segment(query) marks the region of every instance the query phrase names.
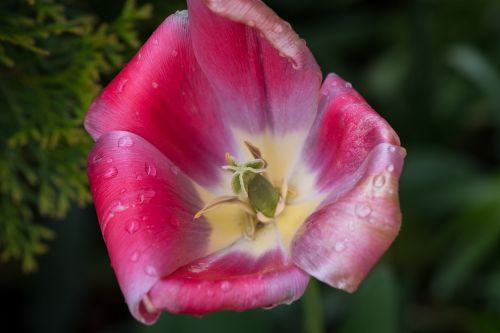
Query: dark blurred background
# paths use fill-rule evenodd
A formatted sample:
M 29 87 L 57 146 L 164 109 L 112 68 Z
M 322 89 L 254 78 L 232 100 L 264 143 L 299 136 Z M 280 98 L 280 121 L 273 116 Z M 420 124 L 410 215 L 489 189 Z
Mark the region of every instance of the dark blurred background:
M 335 72 L 347 79 L 396 130 L 408 152 L 400 190 L 403 217 L 402 231 L 393 246 L 356 293 L 351 295 L 319 284 L 320 304 L 318 308 L 324 332 L 356 333 L 361 332 L 500 332 L 500 1 L 496 0 L 287 0 L 266 2 L 289 22 L 306 41 L 324 72 Z M 88 194 L 85 176 L 85 155 L 92 144 L 80 126 L 83 115 L 91 100 L 163 19 L 174 11 L 186 7 L 182 1 L 155 0 L 134 2 L 90 0 L 17 1 L 3 0 L 0 6 L 0 120 L 1 135 L 0 190 L 2 195 L 0 219 L 0 248 L 3 261 L 0 265 L 0 332 L 7 332 L 240 332 L 311 332 L 303 300 L 270 310 L 257 310 L 240 313 L 221 312 L 201 318 L 164 314 L 154 327 L 146 327 L 136 322 L 128 312 L 112 271 Z

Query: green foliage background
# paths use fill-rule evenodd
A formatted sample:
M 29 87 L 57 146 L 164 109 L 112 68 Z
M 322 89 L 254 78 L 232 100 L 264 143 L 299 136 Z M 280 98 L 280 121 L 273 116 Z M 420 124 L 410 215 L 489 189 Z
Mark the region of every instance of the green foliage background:
M 472 332 L 500 332 L 500 24 L 500 2 L 496 0 L 295 0 L 267 2 L 305 38 L 325 73 L 333 71 L 350 80 L 375 108 L 396 129 L 409 153 L 401 183 L 401 200 L 404 219 L 400 237 L 356 294 L 350 295 L 317 283 L 302 301 L 268 311 L 258 310 L 241 313 L 218 313 L 201 319 L 164 314 L 155 327 L 144 327 L 134 322 L 125 306 L 111 270 L 90 201 L 85 170 L 85 159 L 92 142 L 82 127 L 82 118 L 91 100 L 166 16 L 186 6 L 182 1 L 154 0 L 147 1 L 47 0 L 1 0 L 0 5 L 0 254 L 4 262 L 0 267 L 0 328 L 14 327 L 16 332 L 256 332 Z M 39 269 L 30 275 L 21 272 L 35 269 L 38 260 Z

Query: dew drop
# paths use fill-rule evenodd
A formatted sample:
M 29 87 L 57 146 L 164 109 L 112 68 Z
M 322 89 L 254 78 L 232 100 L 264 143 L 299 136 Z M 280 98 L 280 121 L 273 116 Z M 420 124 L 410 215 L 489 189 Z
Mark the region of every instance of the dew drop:
M 144 221 L 145 221 L 149 218 L 146 216 L 142 216 L 141 220 Z
M 352 84 L 350 82 L 346 82 L 345 84 L 345 88 L 352 88 Z
M 220 289 L 223 291 L 229 291 L 231 288 L 231 283 L 228 281 L 223 281 L 220 285 Z
M 118 172 L 116 168 L 117 167 L 109 167 L 104 173 L 104 177 L 109 179 L 114 177 L 116 176 Z
M 125 229 L 130 234 L 132 234 L 138 231 L 140 226 L 140 224 L 138 220 L 134 219 L 130 220 L 132 221 L 129 221 Z
M 355 230 L 355 222 L 351 220 L 351 221 L 348 222 L 348 230 L 352 232 L 353 231 Z
M 98 153 L 96 154 L 95 154 L 92 161 L 94 162 L 92 163 L 98 163 L 103 159 L 103 155 L 102 153 Z
M 336 243 L 335 247 L 335 251 L 341 253 L 339 252 L 343 252 L 346 248 L 346 245 L 344 243 L 340 242 L 338 243 Z
M 275 25 L 273 29 L 275 31 L 273 32 L 280 33 L 283 31 L 283 27 L 281 25 L 277 24 L 278 25 Z
M 140 255 L 139 251 L 134 251 L 131 255 L 129 259 L 130 259 L 131 262 L 137 262 L 140 256 Z
M 120 194 L 122 194 L 126 192 L 126 190 L 127 189 L 123 188 L 121 189 L 120 190 Z
M 255 25 L 255 21 L 251 20 L 250 19 L 247 23 L 248 26 L 250 27 L 254 27 Z
M 169 222 L 172 226 L 177 228 L 178 227 L 180 226 L 181 222 L 178 218 L 172 217 L 169 220 Z
M 347 286 L 347 281 L 344 279 L 339 279 L 338 281 L 334 282 L 334 286 L 339 289 L 345 289 Z
M 157 272 L 156 268 L 150 265 L 148 265 L 147 267 L 146 265 L 145 272 L 146 274 L 152 277 L 156 277 L 157 276 Z
M 389 152 L 394 153 L 396 151 L 396 147 L 394 146 L 389 146 L 388 149 Z
M 147 175 L 152 177 L 156 176 L 157 172 L 156 167 L 154 165 L 147 163 L 145 165 L 145 170 Z
M 170 168 L 170 172 L 171 170 L 172 174 L 177 175 L 179 172 L 180 171 L 178 167 L 174 165 L 171 165 Z
M 366 204 L 357 204 L 355 207 L 355 211 L 356 215 L 362 218 L 364 218 L 371 214 L 372 209 Z
M 175 49 L 173 49 L 171 53 L 172 56 L 175 57 L 178 55 L 178 51 Z
M 395 169 L 395 167 L 392 163 L 388 165 L 386 169 L 387 169 L 388 172 L 393 172 Z
M 153 37 L 152 44 L 156 46 L 159 45 L 159 40 L 155 37 L 154 39 Z
M 144 177 L 140 175 L 136 175 L 136 180 L 141 181 L 143 178 Z
M 211 0 L 208 4 L 209 8 L 213 11 L 217 13 L 222 13 L 226 11 L 226 8 L 222 2 L 218 0 Z
M 159 84 L 156 82 L 154 81 L 153 80 L 151 84 L 154 89 L 158 88 Z
M 121 147 L 131 147 L 134 143 L 131 137 L 129 136 L 122 136 L 118 141 L 118 146 Z
M 302 68 L 301 64 L 294 60 L 292 60 L 292 68 L 296 70 L 298 70 Z
M 116 91 L 118 94 L 122 93 L 128 81 L 128 79 L 122 79 L 119 83 Z
M 373 186 L 376 188 L 381 188 L 385 185 L 386 179 L 385 181 L 385 176 L 381 174 L 374 177 L 373 182 Z

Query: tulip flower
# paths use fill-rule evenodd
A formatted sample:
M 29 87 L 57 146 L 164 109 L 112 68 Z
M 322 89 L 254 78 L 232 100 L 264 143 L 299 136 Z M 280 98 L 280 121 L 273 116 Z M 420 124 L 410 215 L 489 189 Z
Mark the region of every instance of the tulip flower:
M 188 0 L 188 10 L 175 13 L 166 19 L 125 67 L 94 101 L 86 117 L 85 127 L 96 142 L 88 158 L 88 174 L 101 229 L 117 279 L 132 314 L 143 323 L 154 323 L 162 310 L 199 315 L 220 310 L 242 310 L 293 302 L 302 295 L 311 276 L 337 288 L 353 293 L 396 236 L 400 227 L 401 217 L 398 200 L 398 181 L 405 153 L 395 132 L 345 80 L 330 73 L 323 82 L 321 72 L 310 51 L 289 25 L 259 0 Z

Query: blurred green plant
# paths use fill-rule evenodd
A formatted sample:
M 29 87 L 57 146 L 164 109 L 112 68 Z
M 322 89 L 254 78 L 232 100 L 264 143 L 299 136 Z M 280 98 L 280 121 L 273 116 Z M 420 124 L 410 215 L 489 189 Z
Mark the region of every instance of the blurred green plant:
M 0 256 L 3 262 L 12 258 L 21 259 L 23 270 L 30 271 L 36 268 L 35 256 L 47 251 L 46 241 L 54 237 L 53 232 L 38 221 L 42 217 L 64 218 L 72 201 L 82 205 L 90 201 L 86 171 L 86 157 L 91 145 L 91 140 L 82 127 L 83 117 L 88 106 L 98 91 L 101 76 L 119 68 L 130 50 L 137 48 L 139 43 L 135 28 L 136 21 L 150 17 L 151 9 L 149 5 L 138 7 L 134 0 L 126 1 L 119 16 L 110 23 L 101 23 L 96 16 L 87 15 L 71 1 L 33 0 L 29 1 L 3 0 L 0 4 L 0 202 L 1 217 L 0 226 Z

